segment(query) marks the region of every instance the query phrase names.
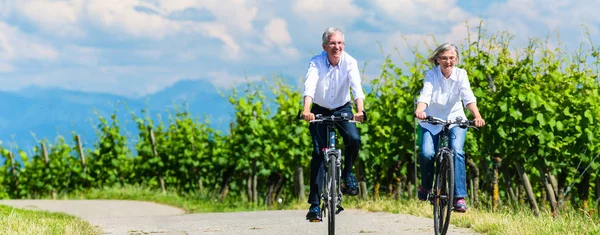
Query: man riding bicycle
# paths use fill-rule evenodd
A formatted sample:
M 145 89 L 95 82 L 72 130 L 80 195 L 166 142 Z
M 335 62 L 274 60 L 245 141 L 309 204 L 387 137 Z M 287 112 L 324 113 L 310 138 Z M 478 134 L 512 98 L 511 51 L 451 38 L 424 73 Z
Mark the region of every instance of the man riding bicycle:
M 357 61 L 344 51 L 345 42 L 343 32 L 339 29 L 331 27 L 326 29 L 322 36 L 322 42 L 323 52 L 311 58 L 305 78 L 304 91 L 303 95 L 304 101 L 302 116 L 307 122 L 315 119 L 315 114 L 330 115 L 337 115 L 344 113 L 352 114 L 356 121 L 363 122 L 364 100 L 365 96 L 363 92 Z M 327 126 L 319 123 L 311 123 L 309 127 L 313 144 L 313 149 L 310 167 L 310 191 L 308 199 L 310 206 L 309 211 L 306 216 L 307 220 L 320 220 L 320 198 L 324 173 L 323 162 L 324 158 L 322 149 L 327 147 Z M 358 195 L 358 186 L 352 170 L 353 164 L 358 155 L 361 143 L 360 135 L 355 123 L 343 122 L 336 126 L 338 131 L 343 138 L 345 146 L 344 166 L 342 172 L 342 178 L 345 184 L 343 193 L 353 196 Z M 357 113 L 353 114 L 350 93 L 350 88 L 352 89 L 357 108 Z

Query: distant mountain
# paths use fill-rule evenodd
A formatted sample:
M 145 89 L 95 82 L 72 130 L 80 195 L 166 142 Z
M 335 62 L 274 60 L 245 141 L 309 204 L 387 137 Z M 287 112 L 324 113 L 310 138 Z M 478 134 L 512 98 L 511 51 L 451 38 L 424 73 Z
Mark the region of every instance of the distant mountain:
M 71 132 L 75 132 L 81 135 L 85 146 L 91 147 L 96 140 L 95 125 L 99 124 L 97 113 L 107 119 L 116 111 L 118 119 L 128 136 L 130 141 L 137 139 L 137 129 L 132 119 L 132 112 L 139 114 L 142 109 L 147 109 L 154 120 L 160 114 L 165 122 L 168 117 L 168 112 L 174 112 L 176 107 L 186 108 L 193 116 L 202 120 L 206 117 L 210 117 L 210 124 L 213 128 L 225 130 L 234 112 L 233 108 L 227 99 L 207 80 L 183 80 L 159 92 L 143 97 L 135 99 L 109 94 L 74 91 L 52 88 L 29 87 L 17 92 L 0 92 L 0 135 L 0 139 L 5 147 L 15 147 L 28 151 L 36 144 L 36 139 L 47 139 L 54 143 L 55 136 L 62 135 L 71 143 Z M 221 90 L 224 95 L 230 94 L 231 90 Z
M 183 80 L 161 91 L 147 97 L 143 100 L 147 101 L 151 110 L 165 111 L 167 109 L 172 110 L 178 106 L 188 105 L 180 108 L 187 108 L 193 115 L 197 115 L 199 118 L 210 117 L 210 123 L 215 127 L 219 127 L 228 126 L 229 121 L 234 111 L 226 96 L 231 93 L 231 89 L 218 89 L 209 82 L 200 80 Z
M 96 128 L 99 123 L 98 114 L 107 119 L 116 112 L 120 125 L 132 148 L 137 138 L 137 127 L 132 117 L 132 112 L 139 116 L 142 110 L 146 110 L 154 120 L 158 120 L 158 115 L 166 124 L 170 114 L 183 109 L 189 111 L 192 116 L 202 121 L 207 120 L 212 128 L 227 133 L 235 111 L 227 97 L 232 94 L 232 89 L 217 88 L 208 80 L 188 80 L 180 81 L 158 92 L 139 98 L 131 98 L 105 93 L 74 91 L 56 88 L 28 87 L 16 92 L 0 92 L 0 139 L 4 147 L 29 151 L 37 144 L 37 140 L 46 139 L 53 143 L 58 135 L 63 136 L 69 143 L 73 143 L 71 132 L 79 134 L 82 138 L 84 147 L 91 149 L 97 140 Z M 301 81 L 290 76 L 281 76 L 282 82 L 295 87 L 294 90 L 300 91 Z M 269 99 L 274 98 L 264 81 L 256 81 L 255 84 L 265 89 L 263 93 Z M 240 92 L 246 90 L 248 84 L 241 84 L 236 87 Z M 267 103 L 270 108 L 275 109 L 276 103 Z

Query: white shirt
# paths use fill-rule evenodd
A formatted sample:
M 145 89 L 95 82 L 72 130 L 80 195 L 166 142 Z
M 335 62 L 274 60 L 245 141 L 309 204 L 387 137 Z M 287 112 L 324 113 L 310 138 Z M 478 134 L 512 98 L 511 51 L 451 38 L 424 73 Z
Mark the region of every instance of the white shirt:
M 350 93 L 350 87 L 352 89 L 355 100 L 361 98 L 365 98 L 362 88 L 360 74 L 356 60 L 343 50 L 339 63 L 335 66 L 331 65 L 327 57 L 326 51 L 323 51 L 322 53 L 313 57 L 310 62 L 305 78 L 305 83 L 303 96 L 309 96 L 313 98 L 313 103 L 329 109 L 334 109 L 344 105 L 351 100 Z
M 464 108 L 469 104 L 477 101 L 471 89 L 467 74 L 464 69 L 453 67 L 451 74 L 449 78 L 445 78 L 442 74 L 440 67 L 436 66 L 426 72 L 423 88 L 417 101 L 428 104 L 425 113 L 429 116 L 433 116 L 441 119 L 450 120 L 455 120 L 457 116 L 466 119 Z M 442 130 L 442 126 L 424 122 L 420 122 L 420 125 L 435 135 Z M 451 128 L 456 125 L 452 125 Z

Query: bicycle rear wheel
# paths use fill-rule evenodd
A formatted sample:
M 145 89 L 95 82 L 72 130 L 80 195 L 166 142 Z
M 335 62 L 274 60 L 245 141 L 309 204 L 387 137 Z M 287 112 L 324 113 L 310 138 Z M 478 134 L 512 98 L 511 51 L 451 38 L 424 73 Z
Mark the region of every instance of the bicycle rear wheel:
M 435 184 L 433 191 L 434 196 L 433 200 L 434 214 L 434 220 L 435 234 L 446 234 L 448 228 L 453 205 L 454 193 L 454 163 L 453 154 L 444 151 L 441 155 L 441 161 L 438 161 Z
M 329 235 L 335 235 L 335 224 L 336 206 L 338 194 L 338 188 L 337 184 L 340 182 L 337 182 L 338 172 L 338 168 L 336 165 L 337 156 L 335 154 L 329 155 L 328 174 L 329 183 L 327 186 L 329 190 L 329 195 L 327 204 L 328 230 Z

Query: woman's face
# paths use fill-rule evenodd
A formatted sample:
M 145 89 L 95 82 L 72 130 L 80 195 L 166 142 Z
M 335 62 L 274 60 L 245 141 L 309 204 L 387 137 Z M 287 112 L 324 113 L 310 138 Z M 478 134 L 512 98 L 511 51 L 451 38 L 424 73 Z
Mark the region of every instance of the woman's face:
M 440 68 L 445 70 L 450 69 L 454 66 L 457 60 L 457 55 L 455 50 L 451 49 L 449 49 L 440 54 L 436 59 L 436 60 L 440 66 Z

